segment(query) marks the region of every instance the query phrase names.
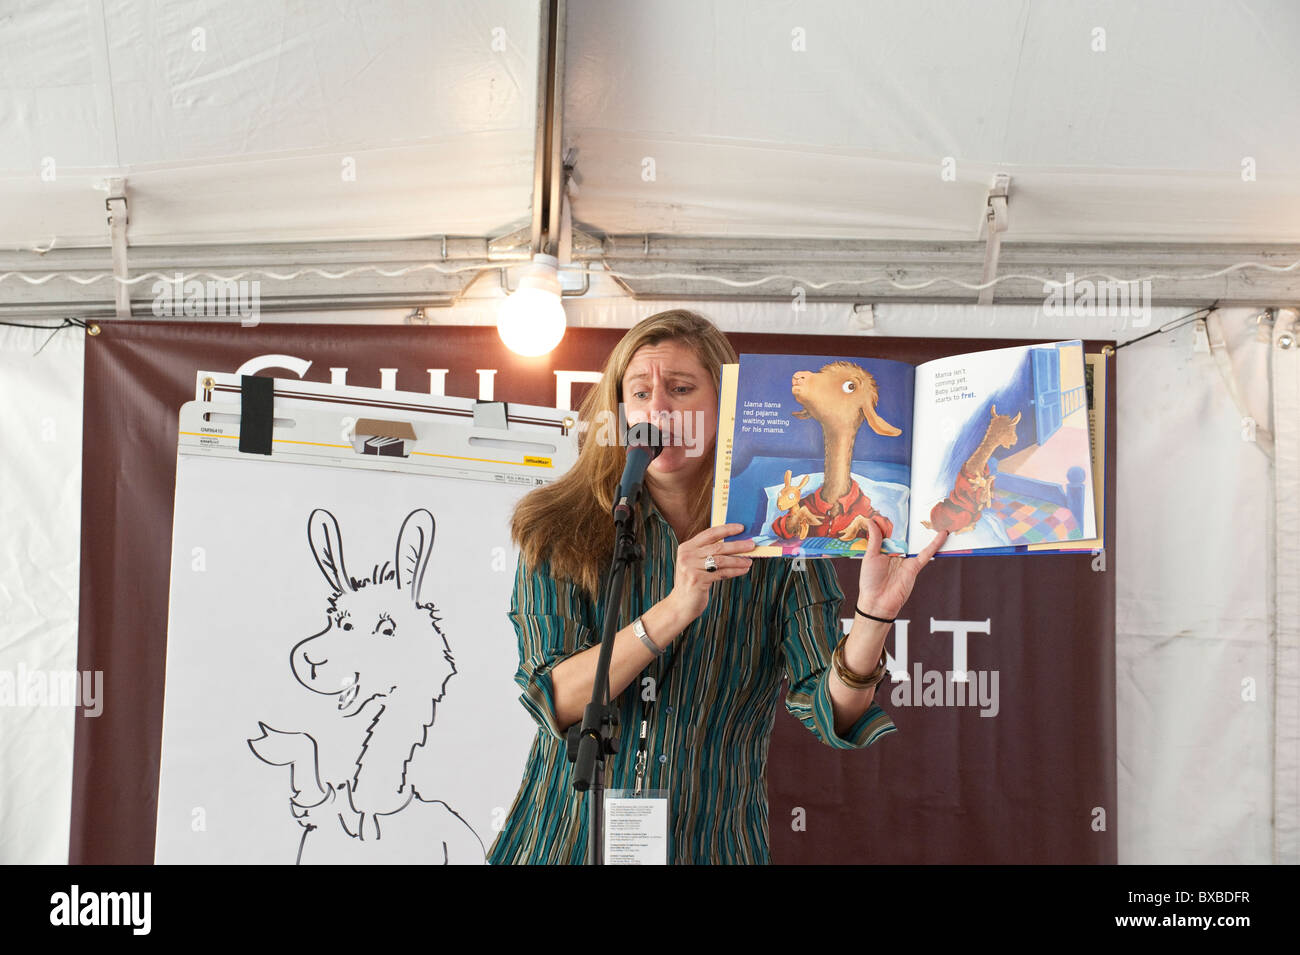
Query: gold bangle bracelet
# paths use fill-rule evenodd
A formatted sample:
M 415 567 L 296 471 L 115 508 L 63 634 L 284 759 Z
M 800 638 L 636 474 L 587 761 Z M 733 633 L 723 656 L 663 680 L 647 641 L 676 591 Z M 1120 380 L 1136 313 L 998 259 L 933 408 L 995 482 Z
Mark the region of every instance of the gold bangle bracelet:
M 846 687 L 859 691 L 876 687 L 883 679 L 886 672 L 886 656 L 883 650 L 880 661 L 870 674 L 865 675 L 859 674 L 849 669 L 844 660 L 843 651 L 847 635 L 838 644 L 832 656 L 832 661 L 837 677 Z

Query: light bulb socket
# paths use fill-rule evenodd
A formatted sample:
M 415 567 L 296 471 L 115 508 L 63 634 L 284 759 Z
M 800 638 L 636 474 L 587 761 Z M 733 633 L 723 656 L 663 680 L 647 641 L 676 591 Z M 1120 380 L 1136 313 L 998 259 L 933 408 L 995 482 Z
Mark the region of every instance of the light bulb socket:
M 531 263 L 524 267 L 518 282 L 517 289 L 531 288 L 550 293 L 558 297 L 562 294 L 562 288 L 558 275 L 558 260 L 555 256 L 543 254 L 535 254 Z

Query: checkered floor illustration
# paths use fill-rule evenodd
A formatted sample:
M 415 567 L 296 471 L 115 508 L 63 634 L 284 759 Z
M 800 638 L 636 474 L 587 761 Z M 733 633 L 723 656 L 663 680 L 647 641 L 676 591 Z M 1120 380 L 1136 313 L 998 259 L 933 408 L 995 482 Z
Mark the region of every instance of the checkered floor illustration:
M 1027 497 L 1014 497 L 995 490 L 991 510 L 1003 524 L 1010 539 L 1017 544 L 1081 539 L 1082 532 L 1069 509 L 1063 506 Z

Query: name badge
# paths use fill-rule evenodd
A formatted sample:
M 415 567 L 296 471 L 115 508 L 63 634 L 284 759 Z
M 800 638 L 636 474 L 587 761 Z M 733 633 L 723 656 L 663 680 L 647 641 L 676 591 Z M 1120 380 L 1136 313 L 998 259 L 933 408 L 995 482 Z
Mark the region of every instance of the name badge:
M 631 790 L 606 790 L 604 797 L 604 865 L 667 865 L 669 860 L 669 801 L 665 790 L 651 790 L 635 793 Z

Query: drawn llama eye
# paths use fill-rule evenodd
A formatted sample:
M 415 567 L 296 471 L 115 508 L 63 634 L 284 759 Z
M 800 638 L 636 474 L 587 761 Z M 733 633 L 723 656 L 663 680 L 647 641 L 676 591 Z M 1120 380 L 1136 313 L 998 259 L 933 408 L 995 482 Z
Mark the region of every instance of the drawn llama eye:
M 845 393 L 851 393 L 855 391 L 857 387 L 857 383 L 852 380 L 848 380 L 842 383 L 842 388 Z

